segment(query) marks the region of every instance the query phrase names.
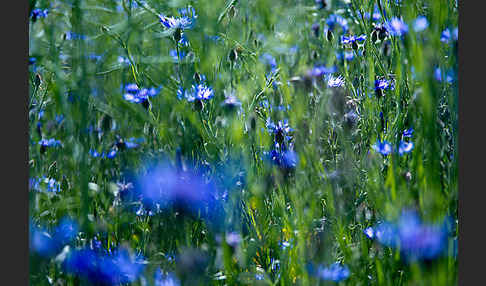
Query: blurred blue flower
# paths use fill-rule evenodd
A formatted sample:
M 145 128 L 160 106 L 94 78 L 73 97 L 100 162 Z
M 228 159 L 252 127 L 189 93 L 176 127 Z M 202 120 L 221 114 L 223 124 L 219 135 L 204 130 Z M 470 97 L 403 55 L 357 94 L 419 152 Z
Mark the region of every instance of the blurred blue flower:
M 325 267 L 319 266 L 316 274 L 320 279 L 333 281 L 335 282 L 339 282 L 347 279 L 350 275 L 350 271 L 348 267 L 337 262 L 329 266 L 330 267 Z
M 52 235 L 44 228 L 38 227 L 31 224 L 30 231 L 30 244 L 31 250 L 44 257 L 51 257 L 57 254 L 65 245 L 69 243 L 77 236 L 79 229 L 78 224 L 74 221 L 68 217 L 64 217 L 53 230 Z
M 413 25 L 415 33 L 416 32 L 421 32 L 428 28 L 429 23 L 428 22 L 426 17 L 424 16 L 419 16 L 414 20 Z
M 414 146 L 413 142 L 400 141 L 399 146 L 399 147 L 398 151 L 400 156 L 404 155 L 403 154 L 411 152 L 413 150 Z
M 336 58 L 340 60 L 343 59 L 350 61 L 354 59 L 354 52 L 352 51 L 345 51 L 343 52 L 336 52 Z
M 373 145 L 372 146 L 373 149 L 383 155 L 389 155 L 392 151 L 392 147 L 390 143 L 388 141 L 384 140 L 383 142 L 378 141 Z
M 180 61 L 179 60 L 179 56 L 180 56 L 181 61 L 186 56 L 186 52 L 182 51 L 180 51 L 178 57 L 177 50 L 171 50 L 170 49 L 169 54 L 172 58 L 174 62 Z
M 179 286 L 180 284 L 179 280 L 175 277 L 175 275 L 171 273 L 167 274 L 163 274 L 160 268 L 157 268 L 156 272 L 155 270 L 155 275 L 154 280 L 155 282 L 155 286 Z
M 60 140 L 57 140 L 53 138 L 49 139 L 43 139 L 38 142 L 39 145 L 46 147 L 55 147 L 60 146 L 62 145 Z
M 442 73 L 443 74 L 442 70 L 438 67 L 436 67 L 436 69 L 434 71 L 434 76 L 437 81 L 442 82 L 443 77 Z M 454 72 L 451 70 L 450 69 L 447 73 L 445 78 L 447 83 L 451 83 L 454 82 Z
M 340 26 L 342 29 L 343 33 L 346 33 L 348 30 L 348 21 L 343 17 L 339 15 L 333 14 L 332 14 L 326 19 L 326 23 L 329 29 L 329 30 L 333 31 L 335 28 L 336 24 Z
M 393 19 L 388 20 L 385 24 L 385 26 L 389 33 L 394 36 L 402 36 L 408 32 L 408 26 L 403 20 L 396 17 L 391 18 Z
M 267 53 L 263 53 L 260 57 L 260 61 L 266 65 L 270 66 L 272 72 L 276 70 L 277 66 L 277 64 L 276 60 L 271 54 Z
M 82 40 L 86 39 L 86 36 L 81 34 L 76 33 L 71 31 L 67 31 L 69 32 L 66 32 L 65 36 L 66 40 Z
M 447 247 L 447 229 L 445 223 L 435 225 L 425 224 L 421 221 L 418 215 L 415 211 L 408 210 L 404 210 L 401 215 L 397 223 L 383 222 L 377 224 L 373 231 L 378 242 L 386 246 L 399 249 L 404 258 L 408 261 L 423 260 L 428 260 L 433 259 L 442 254 Z
M 111 285 L 116 285 L 134 282 L 141 274 L 145 267 L 145 263 L 140 255 L 136 256 L 129 253 L 128 249 L 117 249 L 114 253 L 99 253 L 89 248 L 84 248 L 71 251 L 68 256 L 63 262 L 63 267 L 68 273 L 77 275 L 85 279 L 94 284 Z
M 61 191 L 60 184 L 59 182 L 52 178 L 47 178 L 43 176 L 44 177 L 38 178 L 31 178 L 29 181 L 29 185 L 30 189 L 31 189 L 39 191 L 43 191 L 53 193 L 58 193 Z
M 326 67 L 322 65 L 318 65 L 320 66 L 315 66 L 308 72 L 309 76 L 314 77 L 320 77 L 324 75 L 333 73 L 337 71 L 337 67 L 336 66 Z
M 193 19 L 185 16 L 178 18 L 172 17 L 168 17 L 163 15 L 159 15 L 159 19 L 162 24 L 167 28 L 180 29 L 184 30 L 187 29 L 191 29 L 193 26 Z
M 371 239 L 374 238 L 374 231 L 372 227 L 368 227 L 364 229 L 363 232 L 367 237 Z

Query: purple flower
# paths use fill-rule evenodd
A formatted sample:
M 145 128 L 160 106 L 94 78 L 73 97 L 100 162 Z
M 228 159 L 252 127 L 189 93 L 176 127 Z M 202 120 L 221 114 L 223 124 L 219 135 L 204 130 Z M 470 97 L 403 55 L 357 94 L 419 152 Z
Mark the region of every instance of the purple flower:
M 327 67 L 320 65 L 321 66 L 316 66 L 309 71 L 308 74 L 309 76 L 314 77 L 320 77 L 326 74 L 330 74 L 336 72 L 337 70 L 336 66 L 328 67 Z
M 408 32 L 408 26 L 403 20 L 396 17 L 394 17 L 385 23 L 385 26 L 389 33 L 394 36 L 402 36 Z
M 392 89 L 394 88 L 393 81 L 382 78 L 383 79 L 379 79 L 375 80 L 375 91 Z

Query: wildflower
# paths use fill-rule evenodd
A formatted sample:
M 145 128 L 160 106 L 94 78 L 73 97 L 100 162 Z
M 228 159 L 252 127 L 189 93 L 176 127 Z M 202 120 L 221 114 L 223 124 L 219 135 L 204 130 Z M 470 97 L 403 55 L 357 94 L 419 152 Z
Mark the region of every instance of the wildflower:
M 204 81 L 201 82 L 201 83 L 194 85 L 193 84 L 190 92 L 184 92 L 184 91 L 180 89 L 180 93 L 178 91 L 178 97 L 179 95 L 180 94 L 184 94 L 184 96 L 188 102 L 192 102 L 196 100 L 207 100 L 211 99 L 214 95 L 214 92 L 212 88 L 206 85 Z
M 182 29 L 180 30 L 191 29 L 193 26 L 193 19 L 185 16 L 179 18 L 171 17 L 167 17 L 161 14 L 159 17 L 160 22 L 167 28 L 172 29 Z
M 458 28 L 456 28 L 451 32 L 452 31 L 448 28 L 446 28 L 441 34 L 441 36 L 440 41 L 444 43 L 448 43 L 452 40 L 457 41 L 458 39 Z
M 378 242 L 386 246 L 399 249 L 403 256 L 407 261 L 422 260 L 428 260 L 433 259 L 442 254 L 447 247 L 447 234 L 445 222 L 439 225 L 425 224 L 421 221 L 418 215 L 415 211 L 405 210 L 402 213 L 397 223 L 383 222 L 379 223 L 374 229 L 376 238 Z
M 350 276 L 350 272 L 348 267 L 337 262 L 335 263 L 334 263 L 328 267 L 324 267 L 320 266 L 317 270 L 317 276 L 322 279 L 324 280 L 328 280 L 336 282 L 339 282 L 345 280 Z
M 383 155 L 389 155 L 392 151 L 392 147 L 390 143 L 388 141 L 384 140 L 383 142 L 378 141 L 373 145 L 372 146 L 373 149 Z
M 404 130 L 402 134 L 403 137 L 407 137 L 408 138 L 412 137 L 413 132 L 414 130 L 413 128 L 409 128 L 409 129 Z
M 106 154 L 106 157 L 110 159 L 114 158 L 116 156 L 117 152 L 117 151 L 118 150 L 114 149 L 112 150 Z
M 336 24 L 340 26 L 342 29 L 343 33 L 346 33 L 348 30 L 348 24 L 347 20 L 343 17 L 339 15 L 333 14 L 332 14 L 326 19 L 326 23 L 327 25 L 329 30 L 333 31 L 336 26 Z
M 75 33 L 71 31 L 69 31 L 65 33 L 65 39 L 68 40 L 83 40 L 87 37 L 84 35 L 80 35 L 82 34 Z
M 328 78 L 328 87 L 343 87 L 345 82 L 343 77 L 342 76 L 334 77 L 331 74 Z
M 341 39 L 341 44 L 356 44 L 356 42 L 362 42 L 366 39 L 366 35 L 363 34 L 359 36 L 350 35 L 352 36 L 342 36 Z
M 363 230 L 363 232 L 367 237 L 371 239 L 374 238 L 374 231 L 372 227 L 367 227 L 367 228 Z
M 413 142 L 400 141 L 399 147 L 398 151 L 400 156 L 406 153 L 408 153 L 412 151 L 414 146 Z
M 180 51 L 178 56 L 177 51 L 178 50 L 170 50 L 169 52 L 170 58 L 171 56 L 174 62 L 178 62 L 179 60 L 179 56 L 182 61 L 186 55 L 187 54 L 183 51 Z
M 385 26 L 390 34 L 393 36 L 402 36 L 408 32 L 408 26 L 403 20 L 396 17 L 394 17 L 385 23 Z
M 429 24 L 426 17 L 424 16 L 420 16 L 416 18 L 413 24 L 415 33 L 416 32 L 421 32 L 425 30 L 428 26 Z
M 139 88 L 136 84 L 132 83 L 125 85 L 123 89 L 124 92 L 123 97 L 126 100 L 133 103 L 140 103 L 144 104 L 148 99 L 149 97 L 153 97 L 159 93 L 162 87 L 162 86 L 155 88 L 153 87 L 149 89 L 150 88 Z
M 121 56 L 118 56 L 117 61 L 119 63 L 123 65 L 129 65 L 130 63 L 129 59 L 125 57 Z
M 384 96 L 383 95 L 385 90 L 394 89 L 394 85 L 392 80 L 388 80 L 384 78 L 379 79 L 375 80 L 375 92 L 378 97 Z
M 358 120 L 358 116 L 355 111 L 352 110 L 344 114 L 344 121 L 347 125 L 347 126 L 351 128 L 355 126 Z
M 44 228 L 31 225 L 30 248 L 35 252 L 44 257 L 52 257 L 62 249 L 66 244 L 71 242 L 75 238 L 78 233 L 79 228 L 76 222 L 75 222 L 69 218 L 65 217 L 59 223 L 51 234 Z
M 33 22 L 34 22 L 39 18 L 45 18 L 47 17 L 49 12 L 48 9 L 37 9 L 39 8 L 32 10 L 30 17 L 31 17 Z
M 434 76 L 437 81 L 442 82 L 443 77 L 442 75 L 442 71 L 438 66 L 434 71 Z M 452 70 L 449 70 L 446 75 L 446 82 L 448 83 L 452 83 L 454 80 L 454 74 Z
M 327 67 L 320 65 L 321 66 L 316 66 L 311 69 L 308 73 L 309 76 L 314 77 L 320 77 L 326 74 L 330 74 L 336 72 L 337 70 L 336 66 L 328 67 Z
M 55 147 L 60 146 L 62 145 L 60 140 L 57 140 L 53 138 L 49 139 L 42 139 L 37 143 L 43 147 Z
M 291 138 L 290 134 L 293 130 L 289 125 L 288 120 L 286 119 L 278 121 L 277 124 L 276 124 L 269 119 L 271 118 L 267 118 L 266 125 L 267 129 L 270 134 L 274 134 L 275 138 L 275 142 L 282 143 L 286 140 L 291 140 Z
M 225 99 L 222 104 L 224 106 L 228 107 L 229 109 L 233 109 L 241 106 L 242 105 L 238 98 L 234 95 L 234 92 L 231 92 L 226 95 L 225 94 Z
M 241 241 L 241 236 L 239 233 L 231 232 L 227 234 L 226 235 L 226 243 L 232 247 L 236 247 Z
M 175 277 L 175 275 L 171 273 L 167 274 L 163 274 L 159 267 L 158 269 L 157 267 L 155 274 L 154 282 L 155 280 L 155 286 L 179 286 L 180 284 L 179 280 Z
M 87 247 L 71 251 L 62 264 L 66 272 L 77 275 L 87 280 L 93 284 L 114 285 L 124 284 L 134 282 L 141 274 L 145 266 L 143 259 L 140 255 L 131 255 L 128 249 L 119 249 L 112 253 L 98 253 Z

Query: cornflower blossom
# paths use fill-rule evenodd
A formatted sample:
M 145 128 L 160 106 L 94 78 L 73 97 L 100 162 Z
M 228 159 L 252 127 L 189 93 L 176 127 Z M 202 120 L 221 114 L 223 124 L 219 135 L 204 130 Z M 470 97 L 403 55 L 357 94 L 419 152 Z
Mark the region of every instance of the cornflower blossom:
M 131 83 L 124 86 L 123 91 L 123 98 L 128 101 L 134 103 L 140 103 L 144 104 L 148 99 L 149 97 L 153 97 L 157 95 L 160 91 L 162 87 L 156 88 L 153 87 L 149 88 L 140 88 L 136 85 L 137 84 Z
M 350 277 L 350 271 L 348 267 L 337 262 L 335 263 L 334 263 L 328 267 L 324 267 L 320 266 L 317 270 L 316 274 L 319 278 L 323 280 L 327 280 L 331 281 L 338 282 L 345 280 Z
M 416 32 L 421 32 L 428 28 L 429 24 L 426 17 L 424 16 L 419 16 L 414 20 L 413 25 L 415 33 Z
M 41 256 L 46 257 L 52 257 L 58 253 L 64 246 L 72 241 L 76 236 L 78 234 L 79 228 L 78 224 L 68 217 L 63 217 L 53 231 L 49 233 L 45 228 L 37 226 L 31 224 L 30 229 L 30 247 L 33 251 Z
M 31 178 L 29 181 L 29 188 L 33 190 L 42 191 L 44 191 L 50 193 L 58 193 L 61 191 L 60 184 L 59 182 L 52 178 L 47 178 L 43 176 L 44 177 L 38 178 Z
M 411 152 L 413 150 L 414 146 L 413 142 L 400 141 L 398 151 L 400 156 L 404 155 L 403 154 Z
M 39 8 L 32 10 L 30 17 L 31 17 L 33 22 L 40 18 L 46 18 L 48 16 L 49 10 L 47 9 L 37 9 Z
M 350 36 L 342 36 L 341 39 L 341 44 L 345 45 L 346 44 L 351 44 L 353 45 L 358 43 L 356 42 L 362 42 L 366 40 L 366 35 L 363 34 L 359 36 L 352 35 Z
M 403 20 L 396 17 L 391 18 L 393 19 L 388 20 L 385 24 L 385 26 L 388 32 L 393 36 L 397 36 L 399 37 L 405 35 L 408 31 L 408 26 Z
M 440 224 L 426 224 L 421 221 L 416 211 L 404 210 L 396 223 L 386 222 L 388 221 L 381 222 L 372 227 L 367 228 L 365 234 L 371 239 L 375 239 L 382 245 L 399 250 L 406 261 L 427 260 L 434 259 L 442 255 L 447 248 L 447 220 Z
M 392 152 L 392 147 L 390 143 L 388 141 L 384 140 L 383 142 L 377 141 L 373 146 L 372 144 L 372 149 L 373 149 L 377 152 L 385 156 L 391 154 Z
M 331 74 L 328 78 L 328 87 L 340 87 L 344 86 L 345 82 L 344 78 L 342 76 L 334 77 Z
M 70 251 L 62 263 L 64 270 L 69 273 L 79 276 L 93 284 L 114 285 L 124 284 L 134 282 L 143 272 L 146 263 L 141 255 L 132 255 L 129 250 L 124 248 L 109 252 L 102 252 L 96 251 L 90 247 L 81 248 Z
M 338 25 L 342 28 L 343 33 L 346 33 L 348 30 L 348 21 L 343 17 L 339 15 L 333 14 L 332 14 L 326 19 L 326 23 L 330 31 L 334 31 L 334 30 L 337 24 Z
M 62 145 L 60 140 L 57 140 L 53 138 L 49 139 L 43 139 L 38 142 L 39 145 L 41 145 L 41 147 L 55 147 L 60 146 Z

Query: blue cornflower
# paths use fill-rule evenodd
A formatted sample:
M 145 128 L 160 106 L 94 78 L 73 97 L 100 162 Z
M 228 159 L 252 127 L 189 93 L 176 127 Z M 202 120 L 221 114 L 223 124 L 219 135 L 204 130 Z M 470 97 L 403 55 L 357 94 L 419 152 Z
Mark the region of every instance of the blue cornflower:
M 441 34 L 441 36 L 440 41 L 444 43 L 448 43 L 452 40 L 457 41 L 458 39 L 458 29 L 456 28 L 452 31 L 448 28 L 446 28 Z
M 135 281 L 141 274 L 145 267 L 145 263 L 140 255 L 137 256 L 131 255 L 127 249 L 121 249 L 117 250 L 113 253 L 99 253 L 87 247 L 71 251 L 63 262 L 63 267 L 65 271 L 72 274 L 76 274 L 94 284 L 115 285 L 130 283 Z
M 163 15 L 159 15 L 159 19 L 162 24 L 167 28 L 174 29 L 180 29 L 184 30 L 187 29 L 191 29 L 193 26 L 193 19 L 185 16 L 179 18 L 171 17 L 167 17 Z
M 106 156 L 107 158 L 111 159 L 115 157 L 116 157 L 117 153 L 117 150 L 115 149 L 113 149 L 107 153 Z
M 33 21 L 35 21 L 39 18 L 45 18 L 47 17 L 49 12 L 48 9 L 37 9 L 39 8 L 32 10 L 30 17 L 31 17 Z
M 296 152 L 291 149 L 285 150 L 277 143 L 275 145 L 275 149 L 272 149 L 268 154 L 268 156 L 272 163 L 284 169 L 292 169 L 296 167 L 298 163 L 298 156 Z
M 384 78 L 380 79 L 375 80 L 375 91 L 381 91 L 390 89 L 394 89 L 393 81 L 392 80 L 388 80 Z
M 291 138 L 290 133 L 295 130 L 290 127 L 287 119 L 281 120 L 276 123 L 278 124 L 273 123 L 270 118 L 267 118 L 266 125 L 268 132 L 275 135 L 275 141 L 279 143 L 282 143 L 285 139 L 290 140 Z
M 396 17 L 393 17 L 393 18 L 386 22 L 385 25 L 386 28 L 389 33 L 394 36 L 402 36 L 408 32 L 408 26 L 403 20 Z
M 348 267 L 337 262 L 335 263 L 334 263 L 328 267 L 324 267 L 320 266 L 317 270 L 317 271 L 316 275 L 320 278 L 324 280 L 328 280 L 336 282 L 339 282 L 347 279 L 350 275 L 350 271 Z
M 211 99 L 214 95 L 214 92 L 212 88 L 206 85 L 204 81 L 201 81 L 201 83 L 194 85 L 193 84 L 190 92 L 188 92 L 178 91 L 178 97 L 180 93 L 180 92 L 184 94 L 184 96 L 188 102 L 192 102 L 196 100 L 207 100 Z
M 400 141 L 399 146 L 399 150 L 398 148 L 399 155 L 403 155 L 403 154 L 411 152 L 413 150 L 414 146 L 413 142 Z
M 375 234 L 374 233 L 374 229 L 371 227 L 367 227 L 367 228 L 363 230 L 363 232 L 368 238 L 373 239 Z
M 160 91 L 162 87 L 163 86 L 161 86 L 157 88 L 152 87 L 150 88 L 139 88 L 136 84 L 132 83 L 128 84 L 126 84 L 123 89 L 123 98 L 128 101 L 134 103 L 143 103 L 148 100 L 149 97 L 153 97 L 157 95 Z
M 326 23 L 329 29 L 329 30 L 333 31 L 337 23 L 342 29 L 343 33 L 346 33 L 348 30 L 348 21 L 343 17 L 339 15 L 333 14 L 332 14 L 326 19 Z
M 352 35 L 350 36 L 342 36 L 341 39 L 341 44 L 357 44 L 357 42 L 362 42 L 366 40 L 366 35 L 363 34 L 359 36 Z
M 43 176 L 44 177 L 38 178 L 31 178 L 29 181 L 29 187 L 34 190 L 43 191 L 53 193 L 58 193 L 61 191 L 60 184 L 59 182 L 52 178 L 47 178 Z
M 414 129 L 413 128 L 409 128 L 409 129 L 404 130 L 402 134 L 403 137 L 407 137 L 408 138 L 412 137 Z
M 442 82 L 443 77 L 442 75 L 442 71 L 438 66 L 434 71 L 434 76 L 437 81 Z M 448 83 L 452 83 L 454 80 L 454 72 L 451 70 L 449 70 L 446 75 L 446 82 Z
M 322 66 L 324 65 L 320 65 L 318 66 L 314 66 L 308 73 L 309 76 L 314 77 L 320 77 L 326 74 L 330 74 L 336 72 L 337 70 L 336 66 L 328 67 Z
M 136 138 L 132 137 L 124 141 L 124 144 L 125 148 L 132 149 L 132 148 L 136 148 L 140 145 L 139 144 L 144 142 L 146 140 L 143 138 Z
M 426 17 L 424 16 L 418 16 L 413 23 L 415 33 L 416 32 L 421 32 L 425 30 L 428 26 L 429 24 Z
M 54 229 L 51 235 L 45 228 L 38 227 L 31 224 L 30 248 L 35 252 L 42 256 L 47 257 L 52 257 L 62 249 L 64 245 L 69 243 L 78 235 L 79 227 L 77 223 L 68 217 L 64 217 Z
M 42 139 L 37 143 L 43 147 L 55 147 L 60 146 L 62 145 L 60 140 L 57 140 L 53 138 L 49 139 Z
M 344 78 L 342 76 L 334 77 L 331 74 L 328 78 L 328 87 L 340 87 L 344 86 L 345 82 Z
M 163 163 L 150 167 L 146 174 L 139 176 L 135 183 L 134 191 L 140 193 L 144 202 L 149 203 L 149 206 L 157 205 L 161 210 L 167 208 L 174 208 L 182 213 L 187 213 L 193 215 L 200 215 L 203 217 L 210 216 L 220 208 L 216 199 L 216 188 L 211 182 L 207 183 L 204 177 L 199 174 L 188 165 L 185 171 L 180 171 L 167 163 Z
M 377 224 L 373 231 L 378 242 L 386 246 L 394 248 L 398 248 L 406 260 L 412 260 L 432 259 L 437 257 L 442 254 L 447 247 L 447 233 L 446 224 L 436 225 L 424 224 L 415 211 L 404 210 L 397 223 L 383 222 Z
M 388 155 L 392 152 L 392 148 L 391 144 L 387 141 L 385 139 L 382 143 L 378 140 L 372 147 L 373 149 L 383 155 Z
M 258 274 L 255 274 L 255 279 L 258 280 L 263 280 L 264 279 L 264 275 L 260 273 L 256 273 Z
M 178 57 L 177 50 L 170 50 L 169 53 L 170 57 L 172 57 L 173 61 L 176 62 L 179 60 L 179 55 L 181 60 L 186 56 L 186 53 L 184 51 L 180 51 Z

